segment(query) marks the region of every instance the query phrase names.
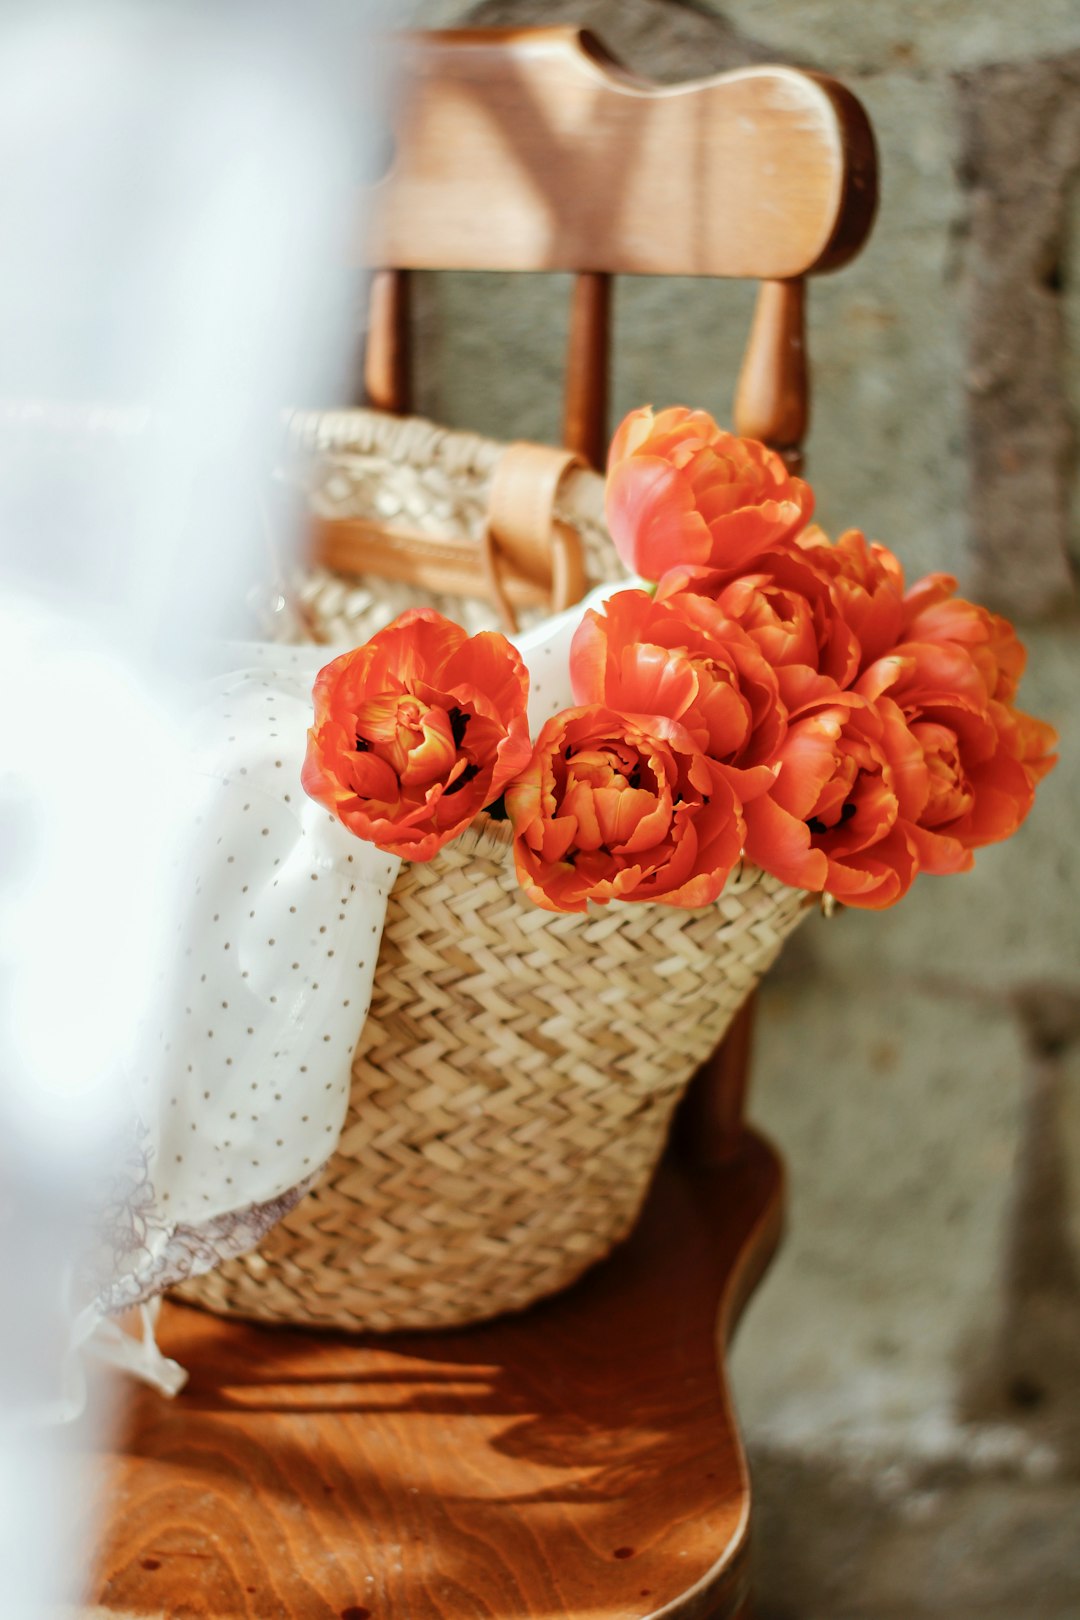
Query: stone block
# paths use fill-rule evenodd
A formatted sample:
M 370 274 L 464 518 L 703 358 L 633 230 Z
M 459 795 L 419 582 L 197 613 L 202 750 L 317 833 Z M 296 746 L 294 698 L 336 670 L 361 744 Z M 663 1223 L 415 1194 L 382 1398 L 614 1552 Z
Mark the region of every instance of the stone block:
M 977 594 L 1004 610 L 1027 616 L 1051 610 L 1075 590 L 1067 555 L 1076 440 L 1065 379 L 1065 286 L 1071 270 L 1065 259 L 1069 198 L 1080 162 L 1080 50 L 1057 58 L 985 67 L 958 77 L 961 173 L 971 196 L 965 258 L 969 350 L 967 374 L 971 489 L 972 553 Z
M 812 980 L 767 984 L 761 995 L 751 1114 L 786 1153 L 791 1173 L 790 1235 L 749 1314 L 734 1352 L 736 1387 L 747 1428 L 762 1444 L 779 1438 L 802 1449 L 874 1454 L 878 1448 L 934 1457 L 954 1443 L 952 1410 L 955 1360 L 961 1340 L 997 1292 L 999 1244 L 1004 1230 L 1027 1056 L 1021 1027 L 1008 1008 L 980 1002 L 955 1003 L 885 980 L 840 988 Z
M 716 13 L 770 51 L 775 59 L 810 58 L 824 70 L 841 76 L 915 71 L 931 75 L 949 67 L 963 68 L 1063 50 L 1080 45 L 1080 14 L 1072 0 L 1046 0 L 1021 8 L 1012 0 L 877 0 L 854 8 L 828 0 L 693 0 L 695 9 Z M 522 13 L 542 8 L 522 5 Z
M 1074 1620 L 1080 1609 L 1080 1582 L 1075 1555 L 1076 1526 L 1080 1512 L 1080 1487 L 1074 1482 L 1039 1483 L 1005 1478 L 954 1479 L 948 1484 L 920 1486 L 850 1472 L 841 1464 L 812 1463 L 750 1446 L 757 1524 L 754 1588 L 756 1620 Z
M 790 1236 L 739 1332 L 732 1368 L 756 1488 L 757 1610 L 764 1620 L 885 1620 L 926 1616 L 1065 1615 L 1080 1599 L 1074 1530 L 1080 1511 L 1078 1461 L 1080 1298 L 1070 1257 L 1080 1181 L 1080 1145 L 1054 1115 L 1076 1105 L 1066 1090 L 1079 1076 L 1080 1042 L 1061 1059 L 1056 1108 L 1047 1110 L 1044 1062 L 1032 1048 L 1033 1013 L 990 999 L 964 1002 L 886 982 L 856 992 L 810 979 L 771 982 L 762 992 L 752 1112 L 789 1158 Z M 999 1352 L 1009 1346 L 1030 1359 L 1027 1384 L 1007 1375 Z M 992 1371 L 1002 1375 L 1001 1400 L 972 1401 L 972 1390 Z M 1076 1005 L 1067 997 L 1056 1027 L 1073 1037 Z
M 422 274 L 415 278 L 415 395 L 417 412 L 444 424 L 469 429 L 499 439 L 526 438 L 556 444 L 560 441 L 562 389 L 571 279 L 564 275 L 516 275 L 481 273 Z
M 948 132 L 949 110 L 947 90 L 935 80 L 902 73 L 848 81 L 867 107 L 879 144 L 881 199 L 878 218 L 864 253 L 849 267 L 810 284 L 809 343 L 813 392 L 813 416 L 808 448 L 808 474 L 817 489 L 822 520 L 830 534 L 853 526 L 893 546 L 911 579 L 937 567 L 963 574 L 965 565 L 967 481 L 962 430 L 963 324 L 955 293 L 953 238 L 962 211 Z

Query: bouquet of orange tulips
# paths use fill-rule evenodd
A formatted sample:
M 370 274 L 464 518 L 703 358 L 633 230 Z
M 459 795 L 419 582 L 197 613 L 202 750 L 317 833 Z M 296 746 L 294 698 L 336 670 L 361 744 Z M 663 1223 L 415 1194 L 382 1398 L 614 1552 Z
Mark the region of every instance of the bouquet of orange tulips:
M 483 811 L 512 823 L 517 876 L 529 897 L 548 910 L 582 912 L 590 902 L 653 901 L 677 907 L 703 907 L 718 898 L 735 863 L 744 858 L 794 887 L 860 907 L 885 908 L 903 897 L 920 871 L 950 874 L 971 867 L 974 849 L 1010 837 L 1031 809 L 1036 783 L 1053 765 L 1054 730 L 1015 706 L 1026 655 L 1009 621 L 959 597 L 953 577 L 933 573 L 909 588 L 892 550 L 852 529 L 833 542 L 812 522 L 813 492 L 767 447 L 722 431 L 707 413 L 679 408 L 631 412 L 615 435 L 608 464 L 606 519 L 620 555 L 642 581 L 583 613 L 569 653 L 574 705 L 553 716 L 530 741 L 527 718 L 528 674 L 514 645 L 494 631 L 471 636 L 435 612 L 415 609 L 319 673 L 303 786 L 361 838 L 412 860 L 429 860 Z

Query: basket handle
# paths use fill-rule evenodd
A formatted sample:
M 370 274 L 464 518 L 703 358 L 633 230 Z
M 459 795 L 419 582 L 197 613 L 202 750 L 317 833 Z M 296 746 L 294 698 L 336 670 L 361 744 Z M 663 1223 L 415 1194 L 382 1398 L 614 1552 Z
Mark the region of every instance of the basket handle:
M 571 467 L 585 465 L 576 451 L 517 441 L 507 447 L 496 468 L 491 485 L 488 512 L 481 548 L 489 590 L 509 629 L 515 630 L 518 622 L 503 579 L 527 582 L 544 590 L 553 612 L 563 611 L 584 596 L 587 584 L 579 536 L 574 528 L 555 519 L 555 504 L 560 483 Z
M 583 597 L 588 583 L 578 531 L 555 518 L 555 503 L 562 479 L 572 467 L 585 465 L 577 452 L 520 441 L 506 446 L 493 475 L 486 518 L 478 540 L 461 536 L 445 538 L 384 526 L 370 519 L 313 517 L 311 537 L 313 561 L 335 572 L 378 576 L 436 593 L 470 597 L 487 594 L 511 632 L 517 628 L 516 608 L 542 605 L 557 613 Z

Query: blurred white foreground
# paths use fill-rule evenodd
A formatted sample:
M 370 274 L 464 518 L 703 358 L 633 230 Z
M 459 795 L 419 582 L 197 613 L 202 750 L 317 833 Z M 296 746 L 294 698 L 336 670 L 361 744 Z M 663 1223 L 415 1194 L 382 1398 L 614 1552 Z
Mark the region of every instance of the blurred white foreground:
M 87 1553 L 74 1528 L 87 1515 L 86 1482 L 66 1472 L 54 1416 L 77 1391 L 79 1372 L 67 1352 L 77 1264 L 125 1118 L 125 1051 L 170 971 L 172 855 L 184 845 L 170 744 L 180 692 L 205 637 L 242 626 L 247 589 L 268 574 L 256 492 L 271 464 L 281 406 L 347 400 L 352 362 L 355 290 L 342 268 L 367 151 L 375 144 L 377 72 L 363 34 L 375 21 L 372 1 L 136 0 L 8 3 L 0 20 L 0 741 L 0 1060 L 0 1302 L 0 1576 L 5 1620 L 27 1620 L 79 1595 Z

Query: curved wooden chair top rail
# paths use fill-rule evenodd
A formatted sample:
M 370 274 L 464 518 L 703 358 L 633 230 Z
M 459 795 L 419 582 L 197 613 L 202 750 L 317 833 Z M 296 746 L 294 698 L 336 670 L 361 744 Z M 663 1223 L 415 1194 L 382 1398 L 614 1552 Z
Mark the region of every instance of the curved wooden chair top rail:
M 753 67 L 678 85 L 657 86 L 622 69 L 586 30 L 558 27 L 510 31 L 466 30 L 407 36 L 401 44 L 401 92 L 390 171 L 369 199 L 375 210 L 358 257 L 377 268 L 565 271 L 786 279 L 838 268 L 859 251 L 871 227 L 876 199 L 874 143 L 860 103 L 835 80 L 786 67 Z

